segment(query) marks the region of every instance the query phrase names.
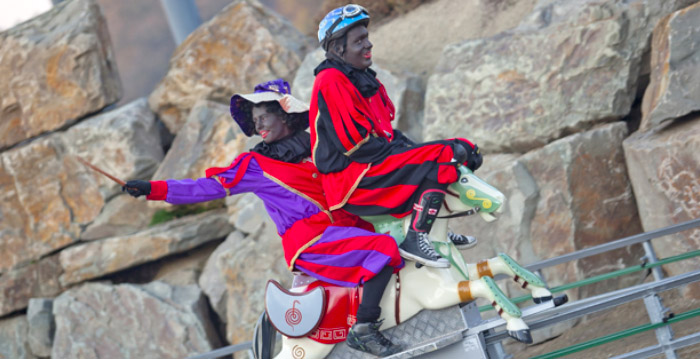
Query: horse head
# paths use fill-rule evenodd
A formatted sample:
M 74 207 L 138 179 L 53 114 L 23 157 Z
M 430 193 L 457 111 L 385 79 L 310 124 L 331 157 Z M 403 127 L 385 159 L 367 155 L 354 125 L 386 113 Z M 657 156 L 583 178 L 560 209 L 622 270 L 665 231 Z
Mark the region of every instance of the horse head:
M 495 214 L 503 212 L 505 198 L 504 194 L 497 189 L 478 177 L 469 169 L 463 165 L 459 167 L 460 174 L 459 179 L 448 187 L 444 208 L 449 212 L 454 212 L 476 210 L 485 221 L 490 222 L 496 219 Z

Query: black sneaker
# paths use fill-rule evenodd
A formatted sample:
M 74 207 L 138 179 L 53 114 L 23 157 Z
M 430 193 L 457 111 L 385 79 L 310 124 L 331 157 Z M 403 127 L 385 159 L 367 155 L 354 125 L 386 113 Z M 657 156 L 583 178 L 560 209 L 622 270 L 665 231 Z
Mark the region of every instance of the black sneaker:
M 398 353 L 403 350 L 402 346 L 393 343 L 379 332 L 379 328 L 384 320 L 380 321 L 363 323 L 355 323 L 350 329 L 346 341 L 349 347 L 361 351 L 372 354 L 376 356 L 383 357 Z
M 449 261 L 439 256 L 437 252 L 434 249 L 427 233 L 425 232 L 416 232 L 412 230 L 409 230 L 405 239 L 399 247 L 399 251 L 401 256 L 415 261 L 426 266 L 441 268 L 446 268 L 450 267 Z
M 454 233 L 450 231 L 447 235 L 448 239 L 454 244 L 456 248 L 461 250 L 468 249 L 473 247 L 477 245 L 477 240 L 475 237 L 466 235 L 458 234 Z

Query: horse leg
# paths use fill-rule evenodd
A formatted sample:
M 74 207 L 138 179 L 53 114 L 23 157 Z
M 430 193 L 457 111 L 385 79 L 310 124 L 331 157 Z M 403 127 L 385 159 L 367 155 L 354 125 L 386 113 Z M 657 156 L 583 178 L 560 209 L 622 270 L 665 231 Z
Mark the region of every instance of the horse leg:
M 488 299 L 501 318 L 505 320 L 507 324 L 508 335 L 517 340 L 524 343 L 532 343 L 532 339 L 529 328 L 525 322 L 521 318 L 522 314 L 518 307 L 510 301 L 507 297 L 490 277 L 484 277 L 479 279 L 459 282 L 458 287 L 460 298 L 463 302 L 480 298 Z
M 470 278 L 492 277 L 497 274 L 504 274 L 509 276 L 525 290 L 529 290 L 535 303 L 542 303 L 553 299 L 552 293 L 547 288 L 546 284 L 543 280 L 533 273 L 520 265 L 508 255 L 500 253 L 495 257 L 487 260 L 483 260 L 475 264 L 467 264 Z

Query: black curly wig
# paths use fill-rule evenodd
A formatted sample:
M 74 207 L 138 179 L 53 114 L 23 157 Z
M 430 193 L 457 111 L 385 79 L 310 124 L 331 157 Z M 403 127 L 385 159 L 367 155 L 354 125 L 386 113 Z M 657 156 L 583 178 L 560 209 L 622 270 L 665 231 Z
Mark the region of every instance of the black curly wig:
M 292 133 L 296 133 L 298 131 L 306 129 L 308 122 L 308 112 L 300 113 L 288 113 L 284 111 L 278 101 L 268 101 L 255 104 L 249 101 L 246 101 L 240 106 L 251 123 L 252 121 L 252 111 L 253 107 L 264 107 L 268 113 L 276 114 L 281 116 L 283 121 L 292 131 Z M 259 135 L 253 123 L 251 127 L 253 130 L 253 134 Z

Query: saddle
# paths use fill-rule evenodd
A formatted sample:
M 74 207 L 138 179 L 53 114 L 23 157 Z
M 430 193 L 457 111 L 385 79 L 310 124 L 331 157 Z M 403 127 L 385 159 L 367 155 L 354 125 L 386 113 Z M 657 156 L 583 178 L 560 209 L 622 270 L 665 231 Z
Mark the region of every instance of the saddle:
M 347 337 L 349 329 L 356 321 L 355 314 L 359 307 L 362 291 L 362 287 L 344 287 L 320 281 L 303 273 L 295 272 L 291 290 L 286 290 L 277 281 L 269 280 L 266 288 L 265 301 L 266 312 L 271 323 L 279 332 L 288 337 L 297 338 L 306 336 L 315 341 L 324 344 L 334 344 L 344 341 Z

